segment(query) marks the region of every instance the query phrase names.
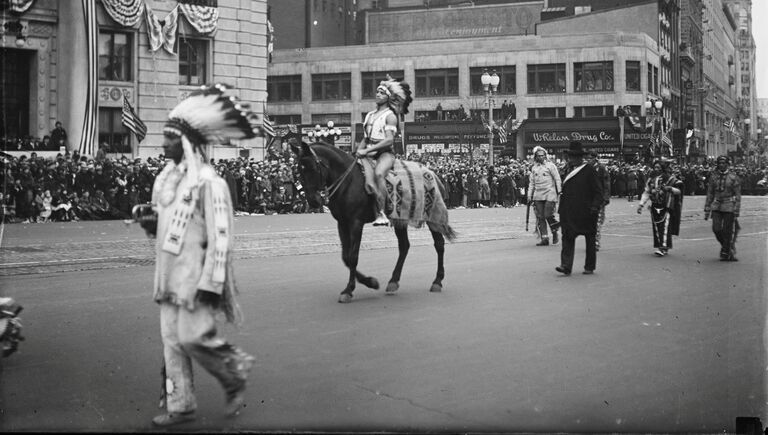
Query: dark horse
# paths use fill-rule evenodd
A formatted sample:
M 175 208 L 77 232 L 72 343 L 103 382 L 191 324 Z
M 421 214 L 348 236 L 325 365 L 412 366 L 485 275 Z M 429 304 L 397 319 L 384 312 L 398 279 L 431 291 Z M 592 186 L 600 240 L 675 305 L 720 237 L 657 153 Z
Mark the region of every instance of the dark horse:
M 322 190 L 328 189 L 328 207 L 336 221 L 342 248 L 342 258 L 350 273 L 347 285 L 340 295 L 339 302 L 350 303 L 356 280 L 371 289 L 379 289 L 379 282 L 373 277 L 367 276 L 357 270 L 359 252 L 364 224 L 375 220 L 374 207 L 375 197 L 366 193 L 365 178 L 354 157 L 335 147 L 323 143 L 310 145 L 302 142 L 300 146 L 292 146 L 293 151 L 298 155 L 298 164 L 307 201 L 313 207 L 318 207 L 323 204 Z M 447 224 L 440 228 L 427 222 L 431 232 L 438 259 L 436 276 L 430 288 L 430 292 L 441 292 L 444 275 L 443 263 L 445 238 L 452 241 L 456 234 Z M 410 247 L 406 225 L 395 225 L 394 229 L 398 240 L 399 256 L 386 289 L 386 294 L 391 294 L 398 290 L 403 265 Z M 444 197 L 444 187 L 438 182 L 440 192 Z

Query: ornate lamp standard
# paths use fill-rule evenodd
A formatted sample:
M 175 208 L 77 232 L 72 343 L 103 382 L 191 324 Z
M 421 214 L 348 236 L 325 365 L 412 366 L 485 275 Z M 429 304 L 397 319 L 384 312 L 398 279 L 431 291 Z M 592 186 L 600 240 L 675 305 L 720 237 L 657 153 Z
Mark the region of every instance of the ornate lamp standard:
M 323 127 L 322 128 L 320 124 L 316 124 L 314 131 L 310 131 L 306 134 L 310 139 L 314 138 L 316 143 L 325 138 L 330 138 L 330 145 L 335 145 L 335 141 L 339 138 L 342 133 L 340 128 L 336 127 L 334 129 L 334 123 L 331 119 L 327 123 L 327 127 Z
M 657 145 L 659 146 L 659 154 L 661 154 L 660 139 L 660 131 L 662 126 L 662 122 L 660 122 L 660 127 L 657 131 L 655 128 L 656 121 L 663 121 L 662 111 L 663 105 L 662 100 L 651 99 L 646 101 L 645 101 L 644 105 L 646 109 L 646 116 L 650 115 L 654 131 L 653 135 L 656 140 L 653 141 L 654 151 Z
M 481 81 L 488 103 L 488 120 L 489 126 L 493 125 L 493 109 L 494 101 L 493 97 L 497 90 L 500 78 L 494 69 L 490 75 L 486 69 L 481 77 Z M 489 127 L 489 154 L 488 163 L 490 167 L 494 165 L 493 134 L 493 129 Z

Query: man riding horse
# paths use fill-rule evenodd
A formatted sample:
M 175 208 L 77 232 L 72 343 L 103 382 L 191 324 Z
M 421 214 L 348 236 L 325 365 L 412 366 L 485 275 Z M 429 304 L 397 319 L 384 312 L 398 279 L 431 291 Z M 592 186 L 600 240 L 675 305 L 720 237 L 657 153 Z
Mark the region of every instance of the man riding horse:
M 366 115 L 364 122 L 364 138 L 353 151 L 358 158 L 368 157 L 376 161 L 374 173 L 378 211 L 378 215 L 373 226 L 388 225 L 389 221 L 385 213 L 387 189 L 385 183 L 385 177 L 392 168 L 395 162 L 393 147 L 401 115 L 408 114 L 408 105 L 412 102 L 410 86 L 387 76 L 387 80 L 382 81 L 377 88 L 375 100 L 377 108 Z

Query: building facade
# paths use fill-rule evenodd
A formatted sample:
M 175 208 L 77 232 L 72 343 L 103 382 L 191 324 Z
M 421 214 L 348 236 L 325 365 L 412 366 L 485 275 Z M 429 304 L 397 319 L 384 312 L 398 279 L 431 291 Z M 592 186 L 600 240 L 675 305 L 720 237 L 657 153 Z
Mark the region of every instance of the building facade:
M 756 58 L 756 47 L 752 31 L 751 0 L 726 0 L 726 5 L 729 9 L 737 24 L 737 36 L 736 77 L 736 88 L 738 115 L 740 120 L 750 120 L 745 128 L 747 141 L 751 142 L 756 139 L 757 113 L 755 108 L 757 99 L 756 92 L 756 76 L 755 72 Z
M 636 155 L 648 144 L 649 134 L 632 131 L 630 123 L 626 123 L 624 150 L 615 107 L 630 106 L 636 115 L 645 116 L 644 102 L 650 99 L 668 98 L 668 118 L 673 119 L 671 73 L 663 79 L 661 58 L 666 55 L 672 65 L 672 56 L 659 47 L 659 3 L 654 0 L 630 6 L 597 11 L 541 22 L 544 2 L 400 11 L 385 11 L 368 14 L 367 41 L 378 41 L 359 46 L 312 48 L 301 50 L 275 50 L 268 72 L 269 113 L 278 123 L 323 124 L 328 120 L 350 127 L 362 121 L 365 113 L 374 108 L 375 87 L 387 74 L 403 78 L 413 86 L 414 100 L 410 114 L 405 117 L 405 143 L 433 149 L 454 150 L 463 142 L 488 149 L 488 138 L 481 128 L 474 135 L 471 131 L 432 133 L 413 139 L 407 132 L 422 129 L 419 122 L 445 120 L 448 114 L 461 110 L 479 125 L 479 113 L 488 113 L 489 103 L 479 81 L 484 70 L 495 70 L 501 78 L 499 89 L 492 102 L 494 118 L 500 121 L 502 105 L 506 102 L 515 118 L 529 120 L 514 134 L 509 135 L 507 147 L 511 155 L 526 156 L 534 145 L 544 145 L 554 151 L 568 147 L 567 138 L 580 138 L 600 148 L 605 157 L 617 157 L 622 153 Z M 607 132 L 606 118 L 615 128 Z M 442 27 L 433 23 L 452 23 Z
M 155 156 L 162 153 L 162 127 L 171 109 L 183 98 L 202 84 L 218 82 L 234 85 L 241 100 L 252 103 L 257 114 L 261 115 L 266 99 L 267 54 L 266 49 L 266 0 L 214 0 L 206 2 L 85 0 L 61 2 L 54 0 L 28 0 L 24 10 L 2 10 L 2 23 L 20 23 L 22 30 L 19 35 L 3 34 L 3 75 L 9 78 L 2 94 L 3 118 L 13 120 L 3 125 L 3 136 L 31 136 L 41 138 L 48 134 L 58 120 L 68 133 L 67 149 L 93 155 L 101 144 L 107 144 L 108 153 L 138 157 Z M 211 146 L 206 152 L 213 158 L 232 157 L 240 153 L 257 155 L 263 151 L 262 139 L 258 138 L 231 146 Z M 147 135 L 141 143 L 121 123 L 124 96 L 147 126 Z

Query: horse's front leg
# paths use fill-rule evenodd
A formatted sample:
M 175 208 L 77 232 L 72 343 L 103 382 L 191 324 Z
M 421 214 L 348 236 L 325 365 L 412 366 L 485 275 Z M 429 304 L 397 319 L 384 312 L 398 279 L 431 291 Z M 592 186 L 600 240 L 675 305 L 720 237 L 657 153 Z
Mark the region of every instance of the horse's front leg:
M 346 287 L 341 293 L 339 299 L 339 303 L 347 303 L 351 301 L 355 285 L 356 280 L 370 288 L 378 289 L 379 285 L 375 278 L 366 276 L 357 270 L 361 240 L 362 236 L 363 222 L 355 220 L 350 223 L 346 224 L 339 223 L 338 226 L 340 238 L 342 242 L 342 253 L 343 261 L 350 271 L 348 283 Z
M 402 269 L 410 247 L 407 230 L 407 227 L 395 227 L 395 231 L 398 241 L 398 250 L 399 252 L 397 261 L 386 289 L 386 294 L 392 294 L 399 289 L 399 282 L 401 278 Z
M 432 234 L 434 245 L 437 255 L 437 271 L 436 276 L 431 286 L 430 291 L 433 292 L 438 292 L 442 291 L 442 282 L 444 278 L 444 255 L 445 237 L 439 232 L 430 230 Z

